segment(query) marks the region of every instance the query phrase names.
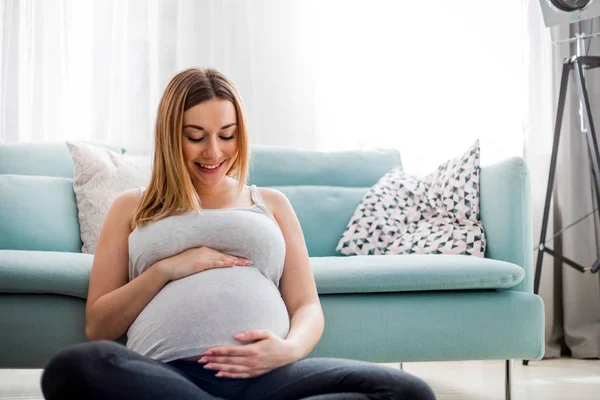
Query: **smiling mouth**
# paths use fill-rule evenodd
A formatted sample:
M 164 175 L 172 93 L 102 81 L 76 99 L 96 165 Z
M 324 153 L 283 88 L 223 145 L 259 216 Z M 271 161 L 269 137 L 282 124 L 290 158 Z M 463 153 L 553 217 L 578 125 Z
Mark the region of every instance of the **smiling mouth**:
M 204 172 L 215 172 L 220 169 L 226 160 L 225 160 L 218 164 L 200 164 L 202 163 L 195 162 L 195 164 L 198 168 Z

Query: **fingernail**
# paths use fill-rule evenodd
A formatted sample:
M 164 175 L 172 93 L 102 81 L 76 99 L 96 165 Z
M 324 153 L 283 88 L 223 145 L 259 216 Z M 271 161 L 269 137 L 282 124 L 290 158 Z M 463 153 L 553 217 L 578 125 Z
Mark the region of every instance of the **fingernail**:
M 208 360 L 204 357 L 203 357 L 198 361 L 201 363 L 206 363 L 207 361 Z
M 207 369 L 211 369 L 212 367 L 212 365 L 208 364 L 206 364 L 203 368 Z

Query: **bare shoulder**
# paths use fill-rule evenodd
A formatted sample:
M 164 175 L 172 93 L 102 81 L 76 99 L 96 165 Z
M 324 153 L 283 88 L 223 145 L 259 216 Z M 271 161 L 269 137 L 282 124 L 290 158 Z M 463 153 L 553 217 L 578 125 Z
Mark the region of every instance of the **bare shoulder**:
M 287 213 L 291 209 L 291 205 L 289 201 L 285 195 L 280 191 L 276 189 L 270 188 L 259 188 L 260 195 L 265 203 L 265 205 L 273 214 L 277 219 L 277 214 L 282 215 L 282 213 Z
M 141 194 L 139 188 L 131 189 L 125 191 L 121 193 L 114 199 L 113 204 L 117 205 L 118 207 L 123 208 L 137 207 L 141 199 Z
M 112 202 L 111 207 L 110 213 L 118 215 L 119 219 L 123 219 L 129 221 L 132 219 L 136 209 L 141 199 L 141 194 L 139 188 L 127 190 L 118 195 Z
M 287 248 L 286 257 L 290 257 L 297 260 L 298 256 L 307 259 L 308 255 L 300 222 L 291 203 L 285 194 L 276 189 L 268 188 L 259 188 L 261 196 L 266 206 L 272 213 L 280 228 L 286 242 Z

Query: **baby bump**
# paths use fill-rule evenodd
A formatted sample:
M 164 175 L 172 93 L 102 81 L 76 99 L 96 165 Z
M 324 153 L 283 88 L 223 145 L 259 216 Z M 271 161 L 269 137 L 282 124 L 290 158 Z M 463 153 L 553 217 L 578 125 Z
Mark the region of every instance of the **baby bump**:
M 210 347 L 243 344 L 234 338 L 235 334 L 249 330 L 266 329 L 285 339 L 289 330 L 289 315 L 279 291 L 275 285 L 254 267 L 235 267 L 206 271 L 172 282 L 165 286 L 145 308 L 131 326 L 128 333 L 128 347 L 152 358 L 163 360 L 185 358 L 196 358 Z

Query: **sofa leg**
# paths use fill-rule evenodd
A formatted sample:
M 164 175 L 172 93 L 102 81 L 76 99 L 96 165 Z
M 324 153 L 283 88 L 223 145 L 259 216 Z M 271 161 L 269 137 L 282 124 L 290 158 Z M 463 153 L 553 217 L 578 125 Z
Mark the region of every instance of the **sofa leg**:
M 402 370 L 403 370 L 403 364 L 401 361 L 399 364 L 399 369 Z
M 511 400 L 512 398 L 512 386 L 513 364 L 513 360 L 506 360 L 505 373 L 505 399 L 507 400 Z

